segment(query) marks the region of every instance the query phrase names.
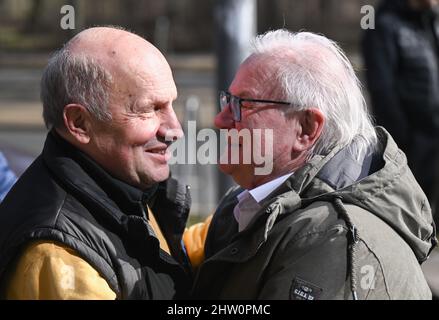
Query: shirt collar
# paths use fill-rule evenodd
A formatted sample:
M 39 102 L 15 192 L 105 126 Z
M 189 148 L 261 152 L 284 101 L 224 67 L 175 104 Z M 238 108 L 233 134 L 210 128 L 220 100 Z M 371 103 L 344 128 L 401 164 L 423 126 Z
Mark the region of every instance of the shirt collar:
M 286 181 L 293 173 L 289 173 L 285 175 L 268 182 L 251 190 L 245 190 L 237 195 L 238 203 L 235 207 L 233 212 L 235 218 L 238 223 L 238 228 L 239 232 L 245 229 L 257 213 L 261 208 L 259 203 L 267 197 L 276 189 Z
M 259 203 L 272 193 L 272 192 L 285 182 L 293 173 L 289 173 L 287 174 L 282 176 L 268 182 L 253 189 L 248 191 L 253 198 Z M 238 196 L 238 201 L 239 199 L 239 194 Z

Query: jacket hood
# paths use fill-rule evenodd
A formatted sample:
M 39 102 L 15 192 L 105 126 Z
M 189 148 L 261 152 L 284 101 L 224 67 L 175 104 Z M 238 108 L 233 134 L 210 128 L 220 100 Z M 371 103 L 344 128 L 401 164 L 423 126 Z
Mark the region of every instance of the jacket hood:
M 377 151 L 374 155 L 357 160 L 350 155 L 350 146 L 337 150 L 326 157 L 313 169 L 318 169 L 314 178 L 300 193 L 305 202 L 308 197 L 315 199 L 319 197 L 340 197 L 344 203 L 351 203 L 371 212 L 389 225 L 399 234 L 412 249 L 420 262 L 426 260 L 431 250 L 437 243 L 435 236 L 436 232 L 429 203 L 426 196 L 415 179 L 407 164 L 406 156 L 397 146 L 390 134 L 383 127 L 376 127 L 381 151 Z

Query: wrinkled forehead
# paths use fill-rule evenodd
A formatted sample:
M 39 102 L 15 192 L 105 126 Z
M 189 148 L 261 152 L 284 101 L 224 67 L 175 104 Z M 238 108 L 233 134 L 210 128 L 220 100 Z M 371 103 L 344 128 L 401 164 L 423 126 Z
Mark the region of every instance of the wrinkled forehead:
M 118 102 L 125 106 L 130 108 L 136 105 L 144 106 L 154 104 L 164 104 L 175 99 L 177 94 L 176 89 L 171 70 L 165 59 L 157 55 L 145 54 L 139 54 L 126 59 L 114 59 L 121 62 L 111 66 L 113 78 L 112 100 Z
M 166 64 L 153 63 L 152 61 L 146 61 L 143 63 L 134 63 L 123 67 L 113 82 L 113 101 L 123 101 L 123 105 L 132 111 L 135 109 L 141 109 L 147 106 L 154 105 L 164 105 L 171 102 L 177 98 L 177 91 L 170 67 Z

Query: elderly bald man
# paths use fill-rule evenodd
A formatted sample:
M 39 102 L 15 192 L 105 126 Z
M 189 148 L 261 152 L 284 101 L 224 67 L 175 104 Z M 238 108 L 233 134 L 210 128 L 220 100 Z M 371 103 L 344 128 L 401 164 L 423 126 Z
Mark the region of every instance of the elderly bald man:
M 42 153 L 18 181 L 0 207 L 0 280 L 3 298 L 16 299 L 168 299 L 184 297 L 189 285 L 181 239 L 189 208 L 190 197 L 185 188 L 169 178 L 167 134 L 177 138 L 183 134 L 172 105 L 177 93 L 171 70 L 163 55 L 152 45 L 141 37 L 117 28 L 100 27 L 88 29 L 78 34 L 51 58 L 44 72 L 41 85 L 44 120 L 49 130 Z

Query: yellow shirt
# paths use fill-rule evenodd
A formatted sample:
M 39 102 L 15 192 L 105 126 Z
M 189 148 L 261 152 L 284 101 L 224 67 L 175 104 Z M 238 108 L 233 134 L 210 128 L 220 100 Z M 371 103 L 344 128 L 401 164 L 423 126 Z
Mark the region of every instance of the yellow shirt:
M 6 296 L 7 299 L 43 300 L 80 299 L 115 299 L 116 295 L 111 289 L 108 284 L 91 265 L 77 255 L 74 250 L 53 242 L 37 241 L 27 246 L 18 262 L 14 273 L 10 280 Z
M 204 260 L 204 246 L 207 235 L 208 230 L 213 215 L 209 215 L 204 222 L 198 223 L 186 229 L 183 235 L 183 239 L 187 254 L 191 263 L 192 267 L 197 268 Z
M 87 262 L 83 259 L 71 248 L 52 241 L 36 241 L 29 244 L 24 250 L 9 281 L 6 295 L 6 299 L 42 300 L 85 299 L 115 299 L 116 295 L 103 277 Z M 204 243 L 211 217 L 204 222 L 185 230 L 184 239 L 191 262 L 196 266 L 204 259 Z M 169 253 L 169 247 L 152 213 L 149 211 L 150 222 L 159 240 L 161 249 Z

